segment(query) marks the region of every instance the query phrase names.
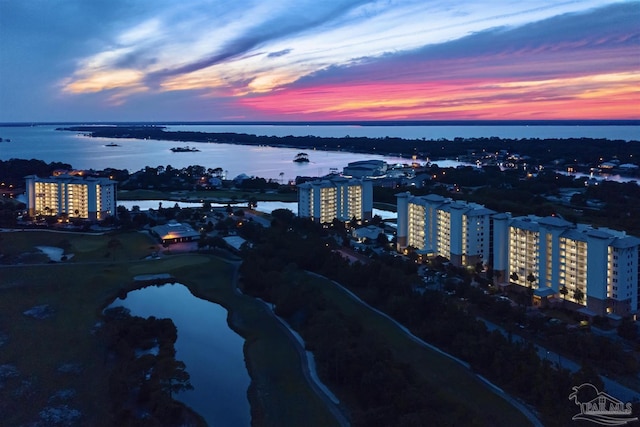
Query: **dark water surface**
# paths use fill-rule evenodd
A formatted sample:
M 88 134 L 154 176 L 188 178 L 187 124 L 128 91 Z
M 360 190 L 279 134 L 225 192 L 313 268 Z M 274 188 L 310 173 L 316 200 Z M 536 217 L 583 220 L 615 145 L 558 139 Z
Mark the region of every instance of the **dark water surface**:
M 294 163 L 293 159 L 300 149 L 250 146 L 209 143 L 192 143 L 200 152 L 172 153 L 169 148 L 188 144 L 178 142 L 128 139 L 90 138 L 74 132 L 54 130 L 60 125 L 41 125 L 16 127 L 0 126 L 0 137 L 12 141 L 0 143 L 0 161 L 13 158 L 38 159 L 48 162 L 66 162 L 79 169 L 103 169 L 111 167 L 135 172 L 147 166 L 153 167 L 170 165 L 179 168 L 197 164 L 210 168 L 220 167 L 227 172 L 227 178 L 233 178 L 242 173 L 249 175 L 288 181 L 298 176 L 323 176 L 335 169 L 340 170 L 350 162 L 366 159 L 381 159 L 391 163 L 407 163 L 408 159 L 399 157 L 341 152 L 313 151 L 308 152 L 310 163 Z M 238 124 L 214 125 L 191 124 L 167 126 L 169 131 L 233 132 L 272 136 L 307 136 L 342 137 L 346 136 L 380 138 L 389 137 L 437 139 L 441 138 L 452 139 L 457 137 L 544 138 L 578 138 L 582 137 L 633 140 L 640 140 L 640 126 L 634 125 L 589 126 L 571 125 L 556 125 L 534 126 L 523 125 L 471 126 L 440 126 L 312 125 L 258 125 Z M 450 165 L 437 163 L 443 168 Z M 111 142 L 119 146 L 108 147 Z
M 175 398 L 188 405 L 205 418 L 209 426 L 250 426 L 250 408 L 247 396 L 250 379 L 245 365 L 243 351 L 244 339 L 231 330 L 227 323 L 227 312 L 222 306 L 194 297 L 185 285 L 178 284 L 167 284 L 162 286 L 152 286 L 129 292 L 124 300 L 117 299 L 110 307 L 123 306 L 129 309 L 132 315 L 144 317 L 170 318 L 177 328 L 176 359 L 185 362 L 194 389 L 177 394 Z

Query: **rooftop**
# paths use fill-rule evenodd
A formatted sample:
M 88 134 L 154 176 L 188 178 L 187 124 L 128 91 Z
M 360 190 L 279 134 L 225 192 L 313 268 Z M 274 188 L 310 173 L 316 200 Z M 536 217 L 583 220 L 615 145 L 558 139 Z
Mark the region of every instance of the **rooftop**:
M 201 235 L 193 229 L 190 225 L 186 224 L 179 223 L 175 222 L 170 222 L 164 225 L 160 225 L 156 226 L 151 229 L 153 233 L 159 236 L 162 240 L 184 238 L 190 238 L 198 237 Z

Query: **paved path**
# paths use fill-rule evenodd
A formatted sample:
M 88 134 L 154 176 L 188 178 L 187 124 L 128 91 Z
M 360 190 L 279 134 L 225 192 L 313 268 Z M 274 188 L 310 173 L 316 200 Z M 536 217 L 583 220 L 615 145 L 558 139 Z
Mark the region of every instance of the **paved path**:
M 307 382 L 315 393 L 321 398 L 338 423 L 342 427 L 349 427 L 350 423 L 339 405 L 339 401 L 335 396 L 319 379 L 315 371 L 315 361 L 309 358 L 304 347 L 304 342 L 300 336 L 292 330 L 288 324 L 274 313 L 271 304 L 259 299 L 256 300 L 263 302 L 266 309 L 276 320 L 282 331 L 290 338 L 300 357 L 302 372 Z M 227 261 L 235 267 L 232 282 L 233 290 L 238 294 L 243 294 L 237 286 L 237 282 L 239 274 L 239 268 L 242 262 L 240 261 Z
M 257 215 L 247 210 L 245 210 L 245 217 L 246 217 L 251 220 L 264 227 L 267 228 L 271 226 L 271 221 L 268 219 L 260 215 Z

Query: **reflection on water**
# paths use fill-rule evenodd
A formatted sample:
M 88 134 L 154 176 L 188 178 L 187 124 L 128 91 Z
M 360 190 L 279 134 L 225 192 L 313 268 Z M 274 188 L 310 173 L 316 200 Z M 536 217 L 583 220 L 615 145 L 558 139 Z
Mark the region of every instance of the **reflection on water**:
M 308 150 L 311 163 L 294 163 L 293 159 L 300 149 L 206 143 L 196 144 L 200 152 L 186 153 L 172 153 L 169 148 L 185 144 L 179 142 L 125 139 L 91 138 L 66 131 L 55 131 L 56 126 L 45 125 L 33 127 L 1 127 L 1 137 L 11 139 L 11 143 L 2 143 L 0 149 L 0 160 L 15 158 L 29 159 L 35 158 L 48 162 L 66 162 L 79 169 L 103 169 L 111 167 L 135 172 L 147 166 L 153 167 L 170 165 L 178 169 L 197 164 L 209 168 L 221 167 L 230 179 L 242 173 L 269 179 L 289 181 L 298 176 L 322 176 L 331 172 L 334 167 L 340 170 L 350 162 L 367 159 L 385 160 L 389 163 L 407 163 L 410 159 L 389 156 Z M 170 130 L 198 130 L 212 132 L 240 132 L 252 134 L 285 136 L 289 135 L 338 137 L 351 136 L 365 136 L 375 138 L 394 137 L 426 139 L 465 137 L 538 138 L 556 138 L 583 137 L 634 140 L 638 140 L 638 126 L 525 126 L 521 125 L 507 126 L 351 126 L 347 125 L 325 126 L 239 125 L 200 125 L 170 126 Z M 112 147 L 105 146 L 112 142 L 119 145 Z M 440 167 L 447 167 L 446 163 L 438 163 Z
M 197 143 L 198 152 L 173 153 L 170 148 L 188 144 L 172 141 L 102 138 L 92 138 L 65 131 L 55 131 L 55 126 L 40 126 L 36 127 L 10 127 L 2 128 L 2 137 L 10 138 L 12 142 L 0 146 L 0 160 L 15 158 L 29 159 L 35 158 L 48 162 L 62 162 L 67 163 L 78 169 L 102 169 L 109 168 L 126 169 L 133 173 L 148 166 L 153 167 L 170 165 L 175 168 L 182 168 L 194 165 L 199 165 L 209 168 L 221 167 L 230 179 L 242 174 L 287 182 L 299 176 L 322 176 L 328 174 L 335 168 L 341 170 L 350 162 L 366 159 L 384 159 L 391 163 L 411 161 L 399 157 L 316 150 L 308 151 L 310 163 L 297 163 L 292 161 L 301 149 L 209 143 Z M 117 143 L 117 147 L 106 147 L 110 143 Z
M 243 349 L 244 339 L 231 330 L 227 323 L 227 311 L 219 305 L 194 297 L 183 284 L 169 284 L 161 286 L 153 286 L 129 292 L 124 300 L 116 300 L 110 307 L 123 306 L 129 309 L 132 315 L 143 317 L 171 318 L 178 331 L 178 338 L 175 346 L 177 359 L 185 363 L 194 389 L 177 394 L 175 398 L 188 405 L 205 418 L 210 426 L 250 426 L 250 409 L 247 395 L 250 379 L 244 361 Z
M 616 174 L 588 174 L 584 173 L 576 172 L 569 173 L 565 171 L 556 171 L 560 174 L 577 178 L 591 178 L 595 179 L 599 181 L 614 181 L 619 183 L 623 183 L 634 182 L 638 185 L 639 177 L 627 177 Z
M 123 200 L 118 202 L 118 205 L 125 206 L 128 210 L 132 210 L 133 206 L 137 206 L 142 210 L 157 209 L 160 202 L 165 207 L 173 207 L 176 203 L 181 208 L 201 208 L 203 204 L 199 202 L 178 202 L 167 200 Z M 296 202 L 262 201 L 259 201 L 256 210 L 268 214 L 277 209 L 288 209 L 297 215 L 298 203 Z M 397 215 L 396 212 L 373 208 L 373 215 L 379 215 L 383 220 L 396 219 Z M 211 203 L 211 207 L 224 207 L 228 204 Z

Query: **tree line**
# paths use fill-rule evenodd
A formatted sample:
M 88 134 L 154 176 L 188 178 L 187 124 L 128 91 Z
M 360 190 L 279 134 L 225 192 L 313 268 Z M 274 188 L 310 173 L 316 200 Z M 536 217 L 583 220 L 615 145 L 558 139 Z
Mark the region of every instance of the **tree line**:
M 494 153 L 503 150 L 529 156 L 532 162 L 545 164 L 560 159 L 573 163 L 597 164 L 602 162 L 601 157 L 605 155 L 611 158 L 626 159 L 640 158 L 640 141 L 611 140 L 603 138 L 550 138 L 546 139 L 534 138 L 513 139 L 493 137 L 441 139 L 436 140 L 423 138 L 409 139 L 394 137 L 382 137 L 378 138 L 345 136 L 341 137 L 297 136 L 269 136 L 240 133 L 201 132 L 191 131 L 169 131 L 159 126 L 116 126 L 110 127 L 81 126 L 61 129 L 79 132 L 88 132 L 95 137 L 152 139 L 159 140 L 226 143 L 250 145 L 265 145 L 317 150 L 346 151 L 360 153 L 391 154 L 410 158 L 414 155 L 424 158 L 429 157 L 433 159 L 453 158 L 472 152 Z
M 125 426 L 180 426 L 184 425 L 205 426 L 204 420 L 187 406 L 173 399 L 174 394 L 193 388 L 183 362 L 176 360 L 174 344 L 177 338 L 177 330 L 171 319 L 143 318 L 130 315 L 128 308 L 116 307 L 104 310 L 104 322 L 100 332 L 106 343 L 105 361 L 109 368 L 109 393 L 112 418 L 112 425 Z
M 354 425 L 385 425 L 385 420 L 394 419 L 393 425 L 421 425 L 440 418 L 442 412 L 422 401 L 415 406 L 401 402 L 416 402 L 415 391 L 424 386 L 413 384 L 415 377 L 407 368 L 394 362 L 388 348 L 373 337 L 364 336 L 362 330 L 322 298 L 309 292 L 295 272 L 303 270 L 312 271 L 337 281 L 353 291 L 371 305 L 389 314 L 411 330 L 417 336 L 468 362 L 472 368 L 515 396 L 536 407 L 546 425 L 557 426 L 570 424 L 575 409 L 567 399 L 572 386 L 588 382 L 601 387 L 602 383 L 595 371 L 587 363 L 577 374 L 558 368 L 549 360 L 541 360 L 532 344 L 513 340 L 497 331 L 489 332 L 484 324 L 437 291 L 426 291 L 421 295 L 412 291 L 418 280 L 415 264 L 390 256 L 381 258 L 365 265 L 358 262 L 350 264 L 334 251 L 334 240 L 323 234 L 323 229 L 309 221 L 298 219 L 287 213 L 275 211 L 273 226 L 257 237 L 254 229 L 252 248 L 245 248 L 242 272 L 244 292 L 262 298 L 275 304 L 276 312 L 288 320 L 301 334 L 316 356 L 320 375 L 341 397 L 352 404 Z M 448 414 L 452 411 L 468 424 L 468 411 L 454 402 L 439 402 Z M 478 425 L 491 425 L 490 421 L 476 418 Z M 398 401 L 393 396 L 403 396 L 404 400 Z M 365 347 L 372 350 L 366 355 Z M 384 397 L 377 401 L 375 395 Z M 420 405 L 427 405 L 423 412 Z

